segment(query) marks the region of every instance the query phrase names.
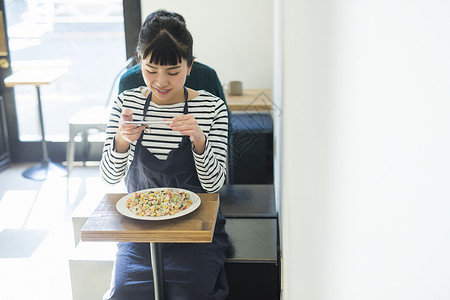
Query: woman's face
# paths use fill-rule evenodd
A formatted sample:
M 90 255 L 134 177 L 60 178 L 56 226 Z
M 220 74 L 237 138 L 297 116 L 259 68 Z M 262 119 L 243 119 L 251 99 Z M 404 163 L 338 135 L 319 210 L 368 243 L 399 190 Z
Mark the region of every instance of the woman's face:
M 186 77 L 191 67 L 187 65 L 187 62 L 184 58 L 178 65 L 159 65 L 149 62 L 151 54 L 146 57 L 148 58 L 141 61 L 142 74 L 145 82 L 152 92 L 152 100 L 157 104 L 172 104 L 182 102 L 185 100 L 183 87 L 185 83 Z

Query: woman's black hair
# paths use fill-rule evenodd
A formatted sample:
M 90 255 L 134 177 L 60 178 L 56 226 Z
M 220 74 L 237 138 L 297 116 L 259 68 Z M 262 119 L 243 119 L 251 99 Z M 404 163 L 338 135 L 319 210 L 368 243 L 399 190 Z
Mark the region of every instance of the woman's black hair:
M 155 14 L 153 17 L 148 17 L 142 26 L 139 35 L 136 52 L 139 59 L 146 59 L 149 54 L 150 56 L 149 62 L 160 65 L 175 65 L 182 62 L 182 58 L 186 60 L 189 67 L 194 59 L 193 52 L 193 39 L 185 24 L 180 18 L 175 15 L 159 14 Z
M 147 16 L 144 22 L 144 23 L 149 21 L 154 18 L 158 16 L 163 17 L 172 17 L 176 18 L 182 22 L 185 23 L 185 20 L 183 16 L 177 13 L 164 10 L 161 9 L 154 12 L 153 12 Z

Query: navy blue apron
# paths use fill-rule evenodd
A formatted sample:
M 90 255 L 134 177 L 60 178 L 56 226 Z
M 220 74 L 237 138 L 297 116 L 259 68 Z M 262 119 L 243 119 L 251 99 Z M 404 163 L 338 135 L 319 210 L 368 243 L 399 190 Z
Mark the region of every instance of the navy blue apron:
M 225 251 L 228 245 L 228 236 L 224 229 L 225 219 L 219 211 L 212 243 L 175 243 L 162 245 L 162 254 L 164 259 L 165 299 L 180 300 L 225 299 L 228 293 L 227 279 L 224 268 L 225 256 Z M 143 132 L 136 144 L 133 161 L 129 168 L 125 181 L 129 193 L 144 189 L 162 187 L 170 187 L 187 189 L 197 193 L 204 193 L 205 191 L 201 186 L 196 170 L 189 136 L 184 136 L 178 148 L 171 150 L 166 160 L 161 160 L 142 146 Z M 150 248 L 148 243 L 123 243 L 118 243 L 118 249 L 116 257 L 114 281 L 110 299 L 129 300 L 154 299 L 153 279 L 150 256 Z M 188 93 L 185 87 L 185 97 L 184 114 L 188 114 Z M 151 100 L 151 91 L 144 106 L 144 120 Z

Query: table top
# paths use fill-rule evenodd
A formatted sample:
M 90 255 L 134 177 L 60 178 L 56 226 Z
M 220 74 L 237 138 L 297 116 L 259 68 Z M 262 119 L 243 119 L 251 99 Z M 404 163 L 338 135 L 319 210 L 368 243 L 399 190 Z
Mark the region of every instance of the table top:
M 31 68 L 27 69 L 22 69 L 5 78 L 4 82 L 6 87 L 13 87 L 16 85 L 32 85 L 39 86 L 45 84 L 49 84 L 56 80 L 67 72 L 67 68 Z
M 38 59 L 40 60 L 15 60 L 11 62 L 12 70 L 14 71 L 18 71 L 23 69 L 38 68 L 67 68 L 71 65 L 71 61 L 69 60 L 64 59 L 54 60 L 56 59 L 48 60 L 44 60 Z
M 267 89 L 244 89 L 242 95 L 225 95 L 227 104 L 230 111 L 247 111 L 256 112 L 254 111 L 266 112 L 271 111 L 272 107 L 272 94 L 271 90 Z
M 189 214 L 175 219 L 152 221 L 132 219 L 124 216 L 117 211 L 115 203 L 127 193 L 117 193 L 113 194 L 106 194 L 81 230 L 81 237 L 82 241 L 104 241 L 127 242 L 184 243 L 208 243 L 212 241 L 219 205 L 219 194 L 215 194 L 199 193 L 201 204 L 195 211 Z

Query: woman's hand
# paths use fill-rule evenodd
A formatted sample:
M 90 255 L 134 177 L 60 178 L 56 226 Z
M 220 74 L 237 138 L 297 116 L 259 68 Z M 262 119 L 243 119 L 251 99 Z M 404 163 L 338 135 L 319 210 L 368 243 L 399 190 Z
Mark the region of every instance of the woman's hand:
M 179 131 L 183 135 L 189 136 L 194 146 L 195 152 L 199 154 L 203 153 L 205 147 L 206 139 L 204 133 L 199 126 L 197 121 L 192 114 L 183 114 L 177 116 L 173 118 L 170 127 L 175 131 Z
M 128 149 L 130 143 L 134 142 L 138 139 L 142 132 L 145 128 L 145 126 L 138 126 L 135 124 L 125 124 L 125 121 L 132 121 L 132 116 L 133 114 L 131 109 L 126 109 L 122 111 L 122 118 L 119 123 L 119 127 L 115 137 L 115 150 L 120 153 L 125 153 Z

